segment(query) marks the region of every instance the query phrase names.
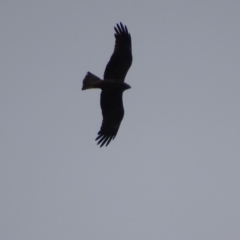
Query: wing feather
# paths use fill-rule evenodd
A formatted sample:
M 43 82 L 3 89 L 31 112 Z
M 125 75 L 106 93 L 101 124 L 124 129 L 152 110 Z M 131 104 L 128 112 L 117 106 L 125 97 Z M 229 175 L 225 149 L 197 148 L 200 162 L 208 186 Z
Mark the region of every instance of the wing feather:
M 119 128 L 124 115 L 124 111 L 122 99 L 122 92 L 120 91 L 111 92 L 103 90 L 101 94 L 101 102 L 100 100 L 102 111 L 103 119 L 100 131 L 98 132 L 98 136 L 96 140 L 100 146 L 101 147 L 106 144 L 106 146 L 109 144 L 112 139 L 114 139 L 117 134 Z
M 116 27 L 114 27 L 115 31 L 115 44 L 114 51 L 106 67 L 104 74 L 104 79 L 109 79 L 121 81 L 124 81 L 126 75 L 132 63 L 132 53 L 131 40 L 131 36 L 128 31 L 127 27 L 121 23 L 116 25 Z

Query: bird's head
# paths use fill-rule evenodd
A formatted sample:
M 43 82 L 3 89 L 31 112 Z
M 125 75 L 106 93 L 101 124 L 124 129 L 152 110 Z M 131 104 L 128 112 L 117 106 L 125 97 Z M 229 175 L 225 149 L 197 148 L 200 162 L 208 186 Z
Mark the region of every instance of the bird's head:
M 124 91 L 131 88 L 131 86 L 129 84 L 125 83 L 123 83 L 123 89 Z

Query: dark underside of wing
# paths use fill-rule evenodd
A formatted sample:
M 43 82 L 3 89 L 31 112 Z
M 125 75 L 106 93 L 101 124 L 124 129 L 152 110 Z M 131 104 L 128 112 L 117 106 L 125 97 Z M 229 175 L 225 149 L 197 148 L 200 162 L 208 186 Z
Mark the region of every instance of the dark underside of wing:
M 132 52 L 131 41 L 131 37 L 128 31 L 127 27 L 120 23 L 121 24 L 117 24 L 115 28 L 114 26 L 115 32 L 115 46 L 114 51 L 106 67 L 104 74 L 104 79 L 112 79 L 122 81 L 124 81 L 126 75 L 132 63 Z
M 102 91 L 101 96 L 101 104 L 103 119 L 101 128 L 96 139 L 100 145 L 100 147 L 101 147 L 106 144 L 106 147 L 110 142 L 110 141 L 114 139 L 117 134 L 119 128 L 124 115 L 124 111 L 122 99 L 122 91 L 113 91 L 115 92 Z

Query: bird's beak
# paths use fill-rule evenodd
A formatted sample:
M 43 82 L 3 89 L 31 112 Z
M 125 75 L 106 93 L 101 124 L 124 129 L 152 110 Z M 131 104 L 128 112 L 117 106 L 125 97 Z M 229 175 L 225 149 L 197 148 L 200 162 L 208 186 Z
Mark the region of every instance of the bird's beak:
M 125 89 L 131 89 L 131 86 L 127 84 L 126 83 L 127 87 L 126 85 L 127 88 Z

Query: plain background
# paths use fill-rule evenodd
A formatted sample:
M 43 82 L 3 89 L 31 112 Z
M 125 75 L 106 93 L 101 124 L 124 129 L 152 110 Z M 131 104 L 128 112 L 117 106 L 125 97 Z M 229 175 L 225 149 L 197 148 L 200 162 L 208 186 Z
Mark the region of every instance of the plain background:
M 240 2 L 231 0 L 133 1 L 90 1 L 55 1 L 51 0 L 35 1 L 21 1 L 1 0 L 0 5 L 0 194 L 0 240 L 63 240 L 67 239 L 102 240 L 110 239 L 119 240 L 133 239 L 144 240 L 240 240 L 240 112 L 240 66 Z M 102 121 L 98 90 L 81 91 L 82 80 L 88 70 L 101 77 L 114 48 L 114 26 L 121 21 L 126 24 L 132 36 L 133 64 L 125 80 L 133 87 L 124 93 L 125 115 L 116 139 L 106 148 L 99 148 L 94 141 Z

